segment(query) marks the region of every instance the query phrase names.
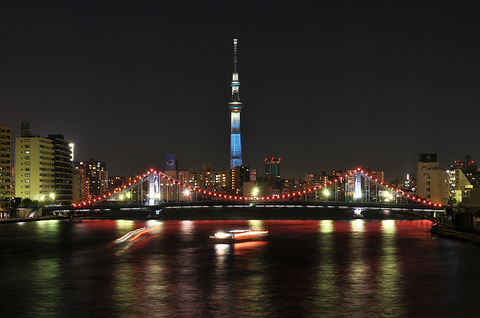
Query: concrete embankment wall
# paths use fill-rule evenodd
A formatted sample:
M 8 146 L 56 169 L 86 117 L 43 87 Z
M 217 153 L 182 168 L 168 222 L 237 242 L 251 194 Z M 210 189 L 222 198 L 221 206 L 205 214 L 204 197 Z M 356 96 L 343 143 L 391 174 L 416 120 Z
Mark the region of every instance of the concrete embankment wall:
M 452 226 L 441 224 L 435 224 L 432 228 L 432 234 L 436 234 L 442 236 L 452 238 L 459 239 L 472 242 L 479 244 L 480 244 L 480 235 L 476 234 L 458 231 L 457 232 L 453 226 Z

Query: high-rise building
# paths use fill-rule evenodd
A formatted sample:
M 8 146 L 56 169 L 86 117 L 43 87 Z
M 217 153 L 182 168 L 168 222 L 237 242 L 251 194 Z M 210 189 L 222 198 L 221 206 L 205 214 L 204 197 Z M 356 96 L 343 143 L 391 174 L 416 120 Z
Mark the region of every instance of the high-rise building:
M 245 182 L 250 182 L 250 168 L 242 166 L 238 166 L 232 169 L 228 169 L 226 172 L 226 184 L 225 188 L 227 193 L 236 194 L 241 194 L 244 181 Z
M 470 155 L 465 155 L 463 159 L 464 160 L 457 160 L 453 162 L 450 166 L 450 170 L 459 169 L 461 170 L 472 186 L 476 188 L 480 187 L 480 178 L 479 173 L 477 170 L 477 166 L 473 160 Z
M 48 135 L 48 139 L 53 140 L 54 152 L 54 182 L 56 203 L 63 205 L 68 205 L 72 203 L 73 195 L 73 174 L 72 149 L 69 142 L 64 140 L 64 135 L 54 134 L 56 135 Z
M 178 171 L 177 176 L 178 180 L 181 182 L 194 187 L 213 192 L 222 192 L 224 186 L 222 181 L 223 171 L 216 171 L 212 170 L 211 165 L 202 164 L 202 167 L 211 169 L 203 169 L 199 171 L 194 168 L 189 168 L 189 170 L 183 171 Z
M 18 197 L 64 205 L 68 205 L 72 202 L 73 188 L 72 184 L 73 180 L 73 164 L 71 161 L 71 151 L 68 142 L 64 140 L 64 135 L 50 135 L 47 137 L 35 137 L 30 133 L 30 122 L 22 122 L 21 129 L 22 136 L 16 138 L 15 161 L 15 172 L 16 196 Z
M 462 193 L 468 188 L 473 187 L 461 169 L 450 169 L 445 172 L 448 174 L 449 187 L 450 199 L 456 201 L 450 201 L 457 204 L 462 202 Z
M 265 161 L 265 176 L 268 177 L 280 177 L 280 166 L 281 158 L 279 158 L 277 159 L 272 157 L 271 159 L 265 158 L 264 163 Z
M 0 211 L 5 210 L 9 207 L 9 203 L 11 198 L 11 162 L 12 158 L 11 153 L 11 131 L 10 127 L 0 126 Z
M 419 158 L 417 176 L 417 195 L 420 197 L 437 204 L 447 204 L 449 197 L 449 188 L 448 175 L 444 169 L 440 169 L 436 154 L 428 153 L 419 154 Z
M 240 122 L 240 116 L 243 103 L 240 100 L 239 92 L 240 90 L 240 84 L 238 75 L 237 70 L 237 44 L 238 40 L 234 38 L 233 42 L 234 46 L 234 70 L 232 76 L 232 80 L 231 84 L 232 90 L 232 95 L 231 100 L 229 104 L 231 115 L 231 127 L 230 150 L 230 169 L 237 167 L 243 166 L 242 153 L 241 139 Z
M 53 203 L 55 199 L 55 178 L 54 174 L 55 170 L 54 164 L 55 160 L 55 153 L 53 140 L 46 138 L 21 135 L 23 136 L 16 138 L 15 147 L 15 173 L 16 197 L 27 198 L 34 200 Z
M 106 166 L 105 162 L 96 161 L 92 158 L 88 161 L 75 161 L 75 169 L 82 174 L 82 183 L 81 187 L 82 191 L 82 201 L 91 200 L 108 192 L 109 184 L 108 177 L 108 173 L 106 170 Z

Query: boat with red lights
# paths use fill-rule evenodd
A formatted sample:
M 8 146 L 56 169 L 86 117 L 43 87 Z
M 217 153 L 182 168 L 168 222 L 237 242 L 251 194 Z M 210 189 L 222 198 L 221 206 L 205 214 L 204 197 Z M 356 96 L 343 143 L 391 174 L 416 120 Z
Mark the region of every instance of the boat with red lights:
M 268 230 L 233 230 L 229 231 L 223 232 L 218 232 L 209 237 L 212 239 L 219 242 L 235 242 L 253 240 L 259 239 L 264 237 L 268 235 Z

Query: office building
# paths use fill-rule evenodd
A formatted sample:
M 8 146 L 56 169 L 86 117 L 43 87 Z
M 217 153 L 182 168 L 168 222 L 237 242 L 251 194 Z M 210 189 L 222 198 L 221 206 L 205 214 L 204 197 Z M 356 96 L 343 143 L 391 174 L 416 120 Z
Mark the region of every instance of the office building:
M 273 158 L 266 158 L 264 159 L 265 165 L 265 176 L 268 177 L 280 177 L 280 166 L 281 158 L 277 158 L 271 157 Z
M 238 195 L 242 195 L 242 188 L 244 182 L 250 182 L 250 168 L 242 166 L 238 166 L 232 169 L 228 169 L 226 172 L 226 193 Z
M 470 155 L 465 155 L 463 159 L 464 160 L 455 160 L 450 166 L 450 170 L 458 169 L 461 170 L 464 175 L 473 187 L 476 188 L 480 187 L 480 183 L 479 174 L 477 170 L 477 166 L 475 162 L 473 160 Z
M 108 174 L 105 162 L 98 161 L 92 158 L 88 161 L 79 161 L 75 162 L 75 168 L 78 172 L 82 174 L 81 188 L 82 190 L 82 201 L 87 201 L 92 200 L 107 193 L 109 186 Z

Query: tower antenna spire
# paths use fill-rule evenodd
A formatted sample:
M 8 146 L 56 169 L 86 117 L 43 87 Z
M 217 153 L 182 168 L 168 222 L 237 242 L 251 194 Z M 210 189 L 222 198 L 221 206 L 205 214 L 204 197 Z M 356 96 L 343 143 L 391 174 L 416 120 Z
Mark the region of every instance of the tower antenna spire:
M 238 39 L 233 39 L 234 49 L 234 73 L 237 73 L 237 45 Z

